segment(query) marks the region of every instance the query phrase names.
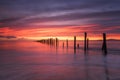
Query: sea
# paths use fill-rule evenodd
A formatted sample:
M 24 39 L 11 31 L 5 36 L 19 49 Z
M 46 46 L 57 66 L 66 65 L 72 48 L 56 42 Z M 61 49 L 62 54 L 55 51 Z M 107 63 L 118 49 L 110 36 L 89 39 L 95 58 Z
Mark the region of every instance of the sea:
M 17 40 L 19 41 L 0 41 L 0 80 L 120 80 L 120 41 L 112 40 L 107 41 L 107 52 L 108 53 L 104 54 L 104 51 L 101 50 L 102 46 L 102 41 L 89 41 L 88 50 L 85 51 L 84 48 L 84 41 L 77 41 L 77 44 L 79 44 L 79 47 L 74 48 L 74 41 L 68 41 L 68 48 L 66 41 L 59 41 L 58 45 L 51 45 L 38 42 L 34 41 L 23 41 Z M 64 42 L 64 47 L 63 45 Z

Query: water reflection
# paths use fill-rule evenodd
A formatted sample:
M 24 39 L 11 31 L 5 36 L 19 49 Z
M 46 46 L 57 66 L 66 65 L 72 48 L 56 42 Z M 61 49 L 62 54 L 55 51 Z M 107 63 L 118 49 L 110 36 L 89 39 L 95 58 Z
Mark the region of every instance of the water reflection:
M 85 73 L 86 79 L 84 80 L 89 80 L 89 73 L 88 75 L 89 71 L 88 59 L 89 61 L 88 56 L 88 51 L 85 51 L 84 54 L 85 68 Z
M 84 55 L 85 67 L 85 73 L 86 79 L 84 80 L 91 80 L 93 79 L 89 79 L 93 77 L 88 75 L 92 73 L 89 72 L 90 68 L 88 67 L 90 67 L 89 63 L 90 65 L 89 60 L 90 62 L 89 55 L 89 51 L 84 51 Z M 109 75 L 108 65 L 107 60 L 107 55 L 109 54 L 103 53 L 103 56 L 101 53 L 102 57 L 103 65 L 104 70 L 103 68 L 105 74 L 104 78 L 105 76 L 105 80 L 110 80 Z M 92 66 L 93 66 L 93 65 L 92 64 Z
M 74 48 L 74 54 L 76 54 L 76 48 Z
M 114 75 L 120 76 L 120 61 L 120 57 L 119 55 L 115 56 L 116 55 L 111 55 L 105 54 L 99 51 L 95 50 L 90 50 L 92 49 L 86 50 L 84 53 L 84 49 L 80 48 L 81 49 L 76 49 L 76 52 L 74 52 L 74 48 L 72 43 L 72 46 L 69 41 L 69 45 L 68 49 L 65 45 L 63 49 L 63 45 L 62 47 L 63 42 L 59 43 L 59 47 L 54 47 L 47 45 L 35 42 L 12 42 L 14 43 L 8 43 L 4 45 L 2 42 L 2 45 L 0 47 L 1 52 L 0 53 L 1 54 L 0 59 L 0 75 L 1 75 L 4 77 L 2 79 L 1 76 L 0 76 L 0 80 L 43 80 L 108 80 L 112 79 L 112 77 L 116 78 L 116 76 Z M 108 65 L 109 62 L 109 67 Z
M 109 75 L 108 65 L 107 60 L 107 53 L 104 52 L 103 55 L 103 61 L 104 65 L 105 73 L 106 80 L 110 80 Z

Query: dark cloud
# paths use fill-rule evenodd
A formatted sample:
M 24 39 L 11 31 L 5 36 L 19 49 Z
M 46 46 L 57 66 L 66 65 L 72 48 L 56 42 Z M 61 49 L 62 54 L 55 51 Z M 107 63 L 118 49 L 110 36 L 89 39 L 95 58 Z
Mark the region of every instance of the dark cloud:
M 101 26 L 96 26 L 97 29 L 101 29 L 110 28 L 114 26 L 120 26 L 120 5 L 119 7 L 120 0 L 0 0 L 0 27 L 7 27 L 5 26 L 12 28 L 29 28 L 32 26 L 37 27 L 41 25 L 45 27 L 51 26 L 56 26 L 60 27 L 64 26 L 68 26 L 72 25 L 72 26 L 76 25 L 87 24 L 97 24 Z M 116 33 L 120 31 L 114 29 L 113 33 L 114 32 L 116 31 Z M 44 22 L 47 25 L 45 26 L 43 25 Z M 52 23 L 52 24 L 53 25 L 49 25 L 48 23 Z M 36 23 L 40 25 L 34 25 L 35 23 Z M 110 31 L 112 32 L 111 29 Z M 51 22 L 55 22 L 53 23 Z
M 44 17 L 42 18 L 36 17 L 38 18 L 34 17 L 36 18 L 33 17 L 31 20 L 30 18 L 31 22 L 33 21 L 38 22 L 36 21 L 40 22 L 53 21 L 57 21 L 70 20 L 83 19 L 84 19 L 88 18 L 86 19 L 91 18 L 105 18 L 103 19 L 108 18 L 112 18 L 117 17 L 117 19 L 120 15 L 120 10 L 118 11 L 112 11 L 98 12 L 94 12 L 82 13 L 80 12 L 76 13 L 72 12 L 74 13 L 69 13 L 64 15 L 56 16 L 50 17 L 52 16 L 48 17 Z M 28 20 L 29 22 L 29 19 Z
M 18 38 L 14 36 L 7 36 L 5 37 L 9 39 L 14 38 Z
M 0 38 L 7 38 L 7 39 L 18 38 L 15 36 L 6 36 L 0 35 Z
M 19 23 L 19 21 L 23 19 L 25 17 L 8 17 L 10 18 L 6 18 L 0 19 L 0 24 L 1 22 L 0 27 L 0 28 L 3 27 L 10 26 L 8 27 L 14 26 Z M 16 27 L 17 27 L 17 26 L 16 25 Z
M 24 17 L 10 17 L 12 18 L 8 18 L 0 19 L 0 23 L 8 23 L 16 21 L 22 19 Z
M 71 21 L 78 20 L 79 24 L 80 24 L 81 21 L 86 19 L 87 21 L 89 18 L 89 22 L 88 20 L 89 24 L 90 22 L 96 24 L 101 24 L 101 25 L 103 24 L 110 25 L 108 24 L 112 25 L 116 25 L 116 24 L 117 23 L 119 23 L 120 17 L 119 19 L 120 13 L 120 11 L 107 11 L 103 12 L 94 12 L 84 13 L 78 12 L 80 13 L 76 13 L 72 12 L 74 13 L 69 13 L 62 15 L 53 16 L 41 17 L 34 17 L 26 19 L 19 18 L 15 18 L 1 19 L 0 22 L 2 23 L 6 23 L 4 24 L 0 27 L 5 26 L 10 26 L 14 25 L 15 27 L 15 24 L 19 24 L 17 25 L 23 24 L 23 25 L 31 23 L 41 23 L 45 22 L 58 21 L 58 22 L 63 21 Z M 20 20 L 23 20 L 20 24 L 19 23 Z M 63 25 L 62 22 L 61 25 Z M 54 23 L 53 25 L 55 25 Z M 70 25 L 72 25 L 71 23 Z M 74 23 L 73 25 L 75 25 Z M 118 25 L 120 24 L 118 24 L 117 25 Z
M 0 34 L 1 34 L 5 32 L 0 32 Z

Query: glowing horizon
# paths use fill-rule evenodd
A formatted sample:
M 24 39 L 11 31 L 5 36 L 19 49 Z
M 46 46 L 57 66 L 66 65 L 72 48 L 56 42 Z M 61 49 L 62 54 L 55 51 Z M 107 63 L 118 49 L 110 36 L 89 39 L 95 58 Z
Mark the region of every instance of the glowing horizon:
M 79 26 L 69 26 L 71 27 L 53 28 L 39 28 L 23 29 L 19 30 L 7 28 L 0 28 L 0 31 L 3 31 L 4 32 L 3 36 L 4 35 L 3 37 L 5 38 L 3 39 L 4 38 L 0 38 L 0 40 L 8 40 L 6 39 L 8 38 L 4 37 L 5 36 L 10 36 L 11 38 L 11 39 L 9 37 L 8 39 L 11 40 L 26 39 L 27 40 L 36 40 L 45 39 L 52 38 L 56 38 L 56 37 L 61 40 L 67 40 L 65 39 L 73 40 L 73 37 L 76 36 L 77 36 L 77 39 L 80 40 L 84 40 L 84 32 L 87 32 L 88 34 L 88 38 L 91 40 L 102 40 L 102 33 L 106 32 L 104 30 L 102 31 L 96 32 L 93 30 L 92 29 L 92 28 L 88 30 L 86 28 Z M 120 40 L 120 36 L 119 34 L 115 34 L 107 33 L 107 39 L 113 39 Z M 85 26 L 88 28 L 92 26 L 94 25 L 89 25 L 89 27 L 88 26 L 88 25 Z M 14 38 L 16 39 L 12 39 L 13 36 L 13 38 Z M 81 27 L 80 29 L 78 28 Z M 84 30 L 85 29 L 87 30 Z

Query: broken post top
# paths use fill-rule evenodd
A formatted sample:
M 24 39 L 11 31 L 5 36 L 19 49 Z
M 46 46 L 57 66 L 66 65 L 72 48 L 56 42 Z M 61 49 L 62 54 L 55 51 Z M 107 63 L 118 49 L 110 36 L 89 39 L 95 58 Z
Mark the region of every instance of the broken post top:
M 76 39 L 76 36 L 74 36 L 74 39 Z
M 87 37 L 87 32 L 83 33 L 85 34 L 85 37 Z
M 106 35 L 106 33 L 103 33 L 103 37 L 107 36 Z

